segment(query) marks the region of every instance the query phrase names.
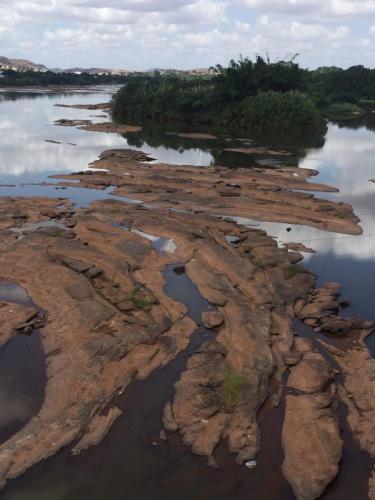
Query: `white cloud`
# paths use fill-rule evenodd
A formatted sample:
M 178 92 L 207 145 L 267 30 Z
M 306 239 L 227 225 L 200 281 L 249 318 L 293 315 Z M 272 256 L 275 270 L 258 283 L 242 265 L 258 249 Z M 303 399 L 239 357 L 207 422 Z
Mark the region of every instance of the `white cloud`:
M 371 27 L 371 14 L 375 13 L 375 0 L 150 0 L 1 0 L 0 39 L 1 55 L 27 57 L 51 66 L 108 66 L 141 68 L 159 66 L 208 66 L 217 62 L 224 63 L 241 53 L 248 56 L 269 51 L 271 58 L 285 57 L 289 53 L 301 52 L 301 63 L 307 65 L 334 64 L 348 65 L 358 63 L 358 46 L 366 47 L 361 62 L 369 64 L 373 61 L 375 27 Z M 353 17 L 357 17 L 357 25 L 352 29 Z M 358 29 L 358 23 L 364 24 L 362 29 Z

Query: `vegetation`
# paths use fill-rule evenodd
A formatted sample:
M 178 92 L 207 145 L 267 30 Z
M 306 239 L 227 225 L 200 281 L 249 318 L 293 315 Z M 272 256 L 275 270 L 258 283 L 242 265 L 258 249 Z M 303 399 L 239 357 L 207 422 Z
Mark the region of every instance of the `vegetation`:
M 364 109 L 375 110 L 375 99 L 360 99 L 358 102 L 359 106 Z
M 366 113 L 362 108 L 355 104 L 347 102 L 335 102 L 328 107 L 325 112 L 326 116 L 332 120 L 349 120 L 357 118 Z
M 314 129 L 321 127 L 321 114 L 307 95 L 298 91 L 293 90 L 283 93 L 272 91 L 259 93 L 257 96 L 244 99 L 242 112 L 239 124 L 244 127 L 250 127 L 260 131 L 269 129 L 284 130 L 299 129 L 303 127 Z
M 0 86 L 7 87 L 43 86 L 58 85 L 87 85 L 122 84 L 127 81 L 127 76 L 111 75 L 103 75 L 83 73 L 82 74 L 68 73 L 55 73 L 51 71 L 43 72 L 37 72 L 31 71 L 19 72 L 12 70 L 3 70 L 0 79 Z
M 223 406 L 226 411 L 231 411 L 235 407 L 239 400 L 242 392 L 246 384 L 246 378 L 234 371 L 230 366 L 226 366 L 225 375 L 224 380 L 221 387 L 221 401 Z
M 156 303 L 154 298 L 148 296 L 144 289 L 140 286 L 135 286 L 130 293 L 129 300 L 137 310 L 146 310 L 146 311 L 150 310 L 152 306 Z
M 317 131 L 323 127 L 323 116 L 333 119 L 343 119 L 360 116 L 364 109 L 372 109 L 375 104 L 375 71 L 359 65 L 345 70 L 333 67 L 309 71 L 301 68 L 294 60 L 273 62 L 257 56 L 254 62 L 247 58 L 240 58 L 238 62 L 232 60 L 227 68 L 216 66 L 214 74 L 210 77 L 187 78 L 175 76 L 144 76 L 129 79 L 128 83 L 113 97 L 113 115 L 118 120 L 171 122 L 243 127 L 259 132 L 304 131 Z

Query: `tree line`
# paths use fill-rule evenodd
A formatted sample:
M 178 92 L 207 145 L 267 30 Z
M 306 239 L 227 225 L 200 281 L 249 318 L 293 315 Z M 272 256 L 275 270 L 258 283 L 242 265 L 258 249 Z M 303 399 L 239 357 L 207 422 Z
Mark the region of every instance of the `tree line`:
M 254 61 L 248 58 L 241 58 L 237 61 L 232 60 L 227 67 L 216 66 L 212 77 L 148 76 L 139 76 L 130 78 L 125 86 L 114 96 L 112 105 L 114 117 L 121 120 L 139 121 L 144 120 L 201 123 L 253 129 L 257 131 L 268 130 L 305 129 L 316 129 L 324 126 L 324 116 L 334 115 L 333 118 L 355 118 L 369 109 L 375 108 L 375 71 L 361 66 L 357 66 L 344 70 L 337 68 L 322 68 L 312 71 L 301 68 L 294 60 L 272 62 L 257 55 Z
M 1 73 L 0 82 L 0 86 L 5 87 L 49 86 L 54 85 L 62 86 L 67 85 L 81 86 L 92 85 L 117 84 L 124 84 L 127 80 L 127 76 L 123 75 L 99 74 L 80 73 L 82 74 L 70 73 L 56 73 L 51 71 L 43 72 L 25 71 L 19 72 L 12 70 L 3 70 Z

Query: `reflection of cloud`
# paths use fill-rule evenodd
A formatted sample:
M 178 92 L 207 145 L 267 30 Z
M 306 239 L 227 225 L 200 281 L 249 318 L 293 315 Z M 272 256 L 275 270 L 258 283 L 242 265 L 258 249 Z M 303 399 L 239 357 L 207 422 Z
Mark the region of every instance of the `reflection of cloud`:
M 365 234 L 358 236 L 345 235 L 328 232 L 305 226 L 287 224 L 252 221 L 247 221 L 258 228 L 265 230 L 270 235 L 276 238 L 280 246 L 284 243 L 291 242 L 302 243 L 306 246 L 314 249 L 319 255 L 326 254 L 330 254 L 338 256 L 350 256 L 354 259 L 369 259 L 373 254 L 375 259 L 375 219 L 371 225 L 373 230 L 365 225 Z M 306 263 L 314 256 L 311 254 L 304 254 Z M 288 233 L 287 228 L 293 229 Z
M 122 136 L 110 133 L 88 132 L 72 127 L 54 126 L 54 122 L 62 117 L 70 119 L 89 119 L 96 123 L 105 120 L 104 118 L 94 118 L 97 111 L 55 107 L 53 103 L 89 103 L 102 102 L 109 99 L 109 94 L 101 94 L 81 95 L 77 98 L 72 96 L 51 98 L 46 96 L 40 96 L 32 100 L 17 99 L 12 101 L 4 99 L 0 104 L 1 117 L 0 122 L 0 160 L 0 178 L 6 176 L 21 176 L 25 174 L 48 173 L 59 171 L 74 171 L 86 169 L 89 163 L 97 159 L 98 155 L 105 149 L 130 147 Z M 161 147 L 156 149 L 145 145 L 144 151 L 152 154 L 158 161 L 181 164 L 188 163 L 195 165 L 209 165 L 212 159 L 211 155 L 198 149 L 186 150 L 183 155 L 178 151 Z M 65 144 L 53 144 L 45 142 L 45 139 L 52 139 Z M 66 143 L 75 143 L 77 147 L 72 146 Z
M 341 189 L 339 194 L 325 194 L 319 196 L 352 204 L 354 211 L 361 220 L 360 224 L 364 231 L 364 235 L 358 236 L 343 235 L 323 231 L 305 226 L 287 224 L 259 222 L 247 220 L 247 223 L 255 224 L 259 228 L 264 229 L 269 234 L 277 238 L 280 245 L 287 242 L 301 242 L 317 251 L 319 256 L 326 255 L 345 257 L 350 257 L 354 260 L 362 260 L 375 259 L 375 185 L 368 180 L 375 177 L 374 165 L 375 151 L 374 133 L 364 128 L 356 130 L 341 128 L 335 125 L 330 125 L 325 145 L 322 149 L 311 151 L 301 163 L 301 167 L 316 169 L 321 173 L 313 180 L 319 182 L 328 183 Z M 305 254 L 305 263 L 316 257 L 310 254 Z M 293 228 L 289 233 L 286 228 Z M 246 223 L 243 219 L 240 223 Z
M 321 182 L 332 183 L 340 189 L 340 195 L 344 197 L 357 195 L 362 196 L 366 192 L 375 194 L 375 186 L 367 181 L 375 176 L 375 148 L 374 133 L 366 129 L 365 127 L 354 130 L 347 128 L 340 128 L 336 125 L 331 124 L 327 133 L 325 146 L 320 150 L 315 150 L 304 159 L 300 165 L 302 167 L 316 169 L 320 172 L 320 177 L 313 179 Z

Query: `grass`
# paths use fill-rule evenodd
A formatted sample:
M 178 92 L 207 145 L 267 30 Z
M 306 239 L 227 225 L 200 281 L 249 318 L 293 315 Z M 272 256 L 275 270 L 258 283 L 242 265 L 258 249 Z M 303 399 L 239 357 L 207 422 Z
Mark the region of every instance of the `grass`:
M 137 310 L 150 310 L 152 306 L 156 303 L 154 299 L 147 296 L 144 289 L 139 286 L 135 286 L 130 293 L 130 295 L 129 299 Z
M 365 114 L 365 111 L 360 107 L 358 105 L 346 102 L 339 102 L 331 104 L 327 109 L 325 113 L 328 118 L 334 120 L 349 120 L 357 118 Z
M 368 110 L 375 109 L 375 99 L 360 99 L 359 101 L 359 105 L 363 108 Z
M 246 384 L 246 378 L 239 374 L 229 366 L 227 366 L 225 372 L 224 380 L 221 387 L 221 401 L 223 406 L 226 411 L 230 411 L 234 409 L 238 402 L 241 396 L 241 394 Z

